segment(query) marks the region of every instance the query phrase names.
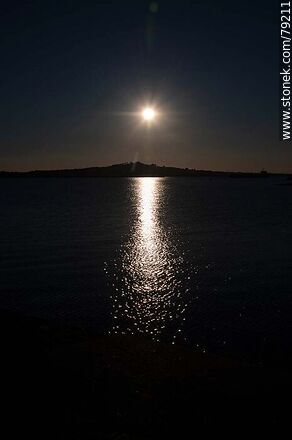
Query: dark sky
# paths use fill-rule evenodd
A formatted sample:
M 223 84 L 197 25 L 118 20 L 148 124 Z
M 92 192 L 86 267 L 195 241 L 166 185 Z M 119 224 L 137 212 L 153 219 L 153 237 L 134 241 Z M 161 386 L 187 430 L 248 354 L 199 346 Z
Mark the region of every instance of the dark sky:
M 147 1 L 73 1 L 29 1 L 2 1 L 0 29 L 1 35 L 1 80 L 0 91 L 1 113 L 0 148 L 0 168 L 13 170 L 81 167 L 111 164 L 135 160 L 160 164 L 207 169 L 234 170 L 259 170 L 264 167 L 271 171 L 292 171 L 292 147 L 290 142 L 279 142 L 279 126 L 278 81 L 279 75 L 278 20 L 278 2 L 274 0 L 234 2 L 214 0 L 203 1 L 171 0 L 154 3 Z M 146 128 L 133 113 L 150 101 L 160 109 L 161 117 L 154 127 Z

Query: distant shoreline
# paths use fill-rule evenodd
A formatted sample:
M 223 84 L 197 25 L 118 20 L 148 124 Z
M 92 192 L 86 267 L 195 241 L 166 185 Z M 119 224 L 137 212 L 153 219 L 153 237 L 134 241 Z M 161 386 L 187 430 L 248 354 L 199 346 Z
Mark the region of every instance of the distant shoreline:
M 248 172 L 200 170 L 195 169 L 159 166 L 152 164 L 149 165 L 138 162 L 134 163 L 133 162 L 120 164 L 103 167 L 97 167 L 74 169 L 46 170 L 20 171 L 0 171 L 0 178 L 23 177 L 94 177 L 180 177 L 222 177 L 245 178 L 266 178 L 272 176 L 278 176 L 292 178 L 292 174 L 282 173 L 275 173 L 271 174 L 264 170 L 257 172 Z

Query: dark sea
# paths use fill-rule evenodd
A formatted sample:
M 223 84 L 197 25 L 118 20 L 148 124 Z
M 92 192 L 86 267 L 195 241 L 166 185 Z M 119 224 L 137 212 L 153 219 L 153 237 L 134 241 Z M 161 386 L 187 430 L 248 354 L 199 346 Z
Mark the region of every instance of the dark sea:
M 0 309 L 79 327 L 97 334 L 141 334 L 158 341 L 166 341 L 173 344 L 186 344 L 197 351 L 230 356 L 259 363 L 286 361 L 291 358 L 292 312 L 292 186 L 282 184 L 284 178 L 201 178 L 38 178 L 0 179 L 1 214 L 0 219 Z

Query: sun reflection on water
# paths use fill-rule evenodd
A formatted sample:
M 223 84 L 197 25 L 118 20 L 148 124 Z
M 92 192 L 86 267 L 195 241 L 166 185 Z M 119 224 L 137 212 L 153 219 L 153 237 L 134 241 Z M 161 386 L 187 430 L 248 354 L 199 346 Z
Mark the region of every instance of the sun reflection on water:
M 172 231 L 165 227 L 163 206 L 165 197 L 165 180 L 161 178 L 138 178 L 132 180 L 132 195 L 135 208 L 135 218 L 129 239 L 120 251 L 119 258 L 115 261 L 113 274 L 108 273 L 114 281 L 112 285 L 113 315 L 114 322 L 112 330 L 115 333 L 147 333 L 158 339 L 160 335 L 166 331 L 174 336 L 180 332 L 187 304 L 187 291 L 186 282 L 187 276 L 185 272 L 184 255 L 179 251 L 177 242 L 172 235 Z

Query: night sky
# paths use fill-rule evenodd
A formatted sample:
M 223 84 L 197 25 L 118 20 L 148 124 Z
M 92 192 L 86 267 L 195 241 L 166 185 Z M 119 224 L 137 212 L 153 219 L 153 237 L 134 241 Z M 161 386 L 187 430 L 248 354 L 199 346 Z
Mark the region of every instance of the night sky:
M 137 160 L 145 162 L 203 169 L 257 171 L 265 168 L 269 171 L 292 172 L 292 147 L 290 142 L 279 142 L 279 75 L 278 4 L 277 0 L 234 2 L 214 0 L 202 1 L 115 1 L 23 1 L 2 2 L 0 29 L 1 67 L 0 99 L 1 105 L 0 156 L 0 169 L 7 170 L 48 169 L 98 166 Z M 162 114 L 158 122 L 151 127 L 144 126 L 135 114 L 147 103 L 153 103 Z

